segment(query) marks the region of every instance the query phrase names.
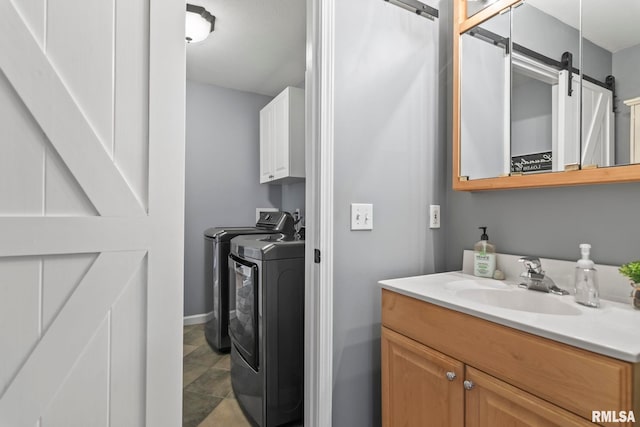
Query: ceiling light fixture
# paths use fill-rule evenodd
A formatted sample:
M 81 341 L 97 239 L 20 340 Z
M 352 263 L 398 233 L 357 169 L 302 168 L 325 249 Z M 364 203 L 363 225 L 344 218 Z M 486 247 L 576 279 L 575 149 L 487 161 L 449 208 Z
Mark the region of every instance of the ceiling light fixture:
M 205 40 L 214 29 L 215 17 L 203 7 L 186 3 L 186 41 L 189 43 L 196 43 Z

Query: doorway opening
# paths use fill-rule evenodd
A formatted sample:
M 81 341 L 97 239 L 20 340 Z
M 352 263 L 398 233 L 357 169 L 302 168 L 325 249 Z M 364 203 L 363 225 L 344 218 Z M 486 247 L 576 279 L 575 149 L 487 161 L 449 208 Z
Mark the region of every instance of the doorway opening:
M 261 118 L 261 111 L 288 88 L 304 92 L 305 80 L 307 32 L 306 27 L 306 2 L 298 0 L 276 0 L 268 2 L 209 0 L 194 0 L 193 5 L 203 7 L 216 18 L 213 32 L 202 42 L 186 44 L 186 72 L 185 254 L 183 378 L 183 426 L 227 425 L 231 427 L 248 425 L 246 412 L 232 390 L 230 355 L 226 350 L 210 345 L 205 338 L 205 325 L 214 317 L 214 289 L 206 278 L 207 263 L 212 262 L 206 255 L 204 234 L 209 228 L 255 226 L 259 212 L 286 211 L 297 219 L 296 232 L 304 236 L 305 210 L 304 152 L 287 153 L 279 142 L 267 152 L 263 143 L 269 132 L 280 142 L 283 130 L 273 124 L 277 117 Z M 290 164 L 300 154 L 302 159 L 302 175 L 298 164 L 284 176 L 278 162 Z M 270 163 L 275 165 L 275 173 L 264 173 Z M 293 112 L 299 113 L 303 124 L 305 115 L 298 107 Z M 301 134 L 304 148 L 304 129 Z M 276 115 L 284 108 L 278 107 Z M 270 122 L 270 130 L 264 130 Z

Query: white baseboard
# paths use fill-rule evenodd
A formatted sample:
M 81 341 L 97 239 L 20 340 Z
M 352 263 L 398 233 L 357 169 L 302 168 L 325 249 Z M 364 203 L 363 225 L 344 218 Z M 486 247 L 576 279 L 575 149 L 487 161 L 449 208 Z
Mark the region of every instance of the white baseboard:
M 201 324 L 208 322 L 213 316 L 213 312 L 209 312 L 209 313 L 194 315 L 189 316 L 185 316 L 183 322 L 184 326 L 192 325 Z

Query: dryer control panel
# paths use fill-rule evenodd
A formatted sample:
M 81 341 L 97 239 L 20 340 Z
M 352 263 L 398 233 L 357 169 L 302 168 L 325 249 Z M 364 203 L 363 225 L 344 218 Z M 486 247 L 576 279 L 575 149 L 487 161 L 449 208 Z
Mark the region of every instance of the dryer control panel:
M 277 231 L 290 236 L 295 235 L 295 221 L 292 215 L 287 212 L 262 212 L 258 221 L 255 226 L 261 229 Z

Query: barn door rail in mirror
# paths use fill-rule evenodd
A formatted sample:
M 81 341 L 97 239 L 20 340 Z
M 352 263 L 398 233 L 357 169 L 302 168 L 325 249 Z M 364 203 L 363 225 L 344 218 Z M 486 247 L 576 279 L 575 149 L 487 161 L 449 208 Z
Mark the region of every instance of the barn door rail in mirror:
M 640 3 L 635 0 L 621 0 L 614 5 L 606 0 L 476 0 L 454 0 L 453 89 L 453 186 L 455 190 L 470 191 L 597 184 L 640 181 L 640 102 L 640 72 L 640 33 L 635 28 L 640 19 Z
M 436 9 L 419 1 L 415 0 L 385 0 L 385 1 L 417 14 L 430 20 L 434 20 L 434 19 L 439 17 L 439 11 Z
M 572 96 L 574 91 L 571 84 L 573 74 L 580 75 L 580 69 L 574 66 L 573 55 L 570 51 L 563 52 L 561 58 L 557 60 L 536 51 L 514 42 L 511 46 L 513 51 L 546 65 L 553 67 L 559 70 L 567 70 L 569 95 Z M 470 29 L 467 33 L 472 36 L 497 46 L 503 47 L 508 54 L 510 44 L 509 39 L 481 27 Z M 611 75 L 606 76 L 605 80 L 601 81 L 594 77 L 585 74 L 581 77 L 587 81 L 612 91 L 615 99 L 615 77 Z

